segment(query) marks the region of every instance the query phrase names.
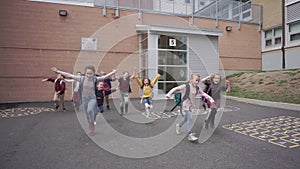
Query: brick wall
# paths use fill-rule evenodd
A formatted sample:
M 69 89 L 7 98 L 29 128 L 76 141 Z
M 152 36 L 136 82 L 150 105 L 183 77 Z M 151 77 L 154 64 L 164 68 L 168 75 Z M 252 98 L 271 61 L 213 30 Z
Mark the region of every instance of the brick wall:
M 102 16 L 102 9 L 89 7 L 33 2 L 22 0 L 0 0 L 0 72 L 0 102 L 21 101 L 48 101 L 52 99 L 53 95 L 53 83 L 40 83 L 43 78 L 56 76 L 50 69 L 53 66 L 57 66 L 58 68 L 71 73 L 78 71 L 83 72 L 86 65 L 91 64 L 95 65 L 100 73 L 100 69 L 108 72 L 115 68 L 119 70 L 117 74 L 120 77 L 125 69 L 131 73 L 134 67 L 139 65 L 138 42 L 138 36 L 135 31 L 135 25 L 140 22 L 135 11 L 120 11 L 120 18 L 116 18 L 114 14 L 115 10 L 107 10 L 106 17 Z M 237 30 L 237 24 L 233 23 L 219 22 L 219 29 L 224 30 L 227 25 L 231 25 L 234 29 L 230 32 L 224 31 L 219 43 L 220 51 L 220 57 L 225 69 L 246 70 L 257 70 L 261 68 L 260 43 L 260 36 L 257 25 L 250 25 L 242 24 L 241 30 Z M 142 20 L 143 24 L 160 23 L 164 24 L 166 20 L 172 22 L 172 17 L 164 15 L 143 14 Z M 98 41 L 98 51 L 81 51 L 81 37 L 96 37 Z M 194 22 L 196 26 L 207 28 L 214 28 L 214 21 L 195 18 Z M 188 24 L 188 18 L 178 18 L 173 20 L 173 24 L 182 26 Z M 64 9 L 68 11 L 68 17 L 62 17 L 57 14 L 60 9 Z M 132 82 L 134 92 L 132 97 L 137 97 L 139 92 L 135 81 Z M 71 86 L 69 83 L 66 98 L 71 100 Z M 118 83 L 114 83 L 115 88 Z

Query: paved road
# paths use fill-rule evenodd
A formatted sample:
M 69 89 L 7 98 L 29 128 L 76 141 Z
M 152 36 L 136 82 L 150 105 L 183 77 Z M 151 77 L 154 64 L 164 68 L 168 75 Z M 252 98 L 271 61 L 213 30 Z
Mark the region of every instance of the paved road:
M 282 109 L 259 106 L 240 102 L 232 100 L 227 100 L 226 107 L 233 108 L 232 111 L 225 111 L 218 127 L 208 141 L 202 144 L 189 142 L 186 138 L 170 150 L 157 156 L 146 158 L 129 158 L 116 155 L 104 150 L 89 138 L 80 124 L 71 103 L 67 103 L 67 112 L 56 112 L 50 111 L 42 112 L 37 114 L 12 118 L 0 118 L 0 169 L 15 169 L 19 168 L 26 169 L 110 169 L 155 169 L 159 168 L 174 169 L 196 168 L 205 169 L 251 169 L 255 168 L 274 169 L 296 169 L 300 168 L 300 147 L 291 148 L 287 148 L 243 134 L 228 129 L 223 126 L 244 122 L 281 117 L 289 117 L 296 121 L 300 116 L 300 111 Z M 159 119 L 153 122 L 144 124 L 138 124 L 130 121 L 125 118 L 118 115 L 114 107 L 110 110 L 105 112 L 104 117 L 111 126 L 120 132 L 132 137 L 147 137 L 158 134 L 174 122 L 175 117 Z M 2 104 L 1 108 L 40 107 L 53 107 L 51 103 L 20 103 L 16 104 Z M 199 134 L 201 130 L 204 115 L 198 115 L 193 131 Z M 106 138 L 110 137 L 102 134 L 101 127 L 97 127 L 96 135 Z M 296 129 L 300 124 L 295 124 L 292 129 Z M 99 121 L 97 125 L 101 126 Z

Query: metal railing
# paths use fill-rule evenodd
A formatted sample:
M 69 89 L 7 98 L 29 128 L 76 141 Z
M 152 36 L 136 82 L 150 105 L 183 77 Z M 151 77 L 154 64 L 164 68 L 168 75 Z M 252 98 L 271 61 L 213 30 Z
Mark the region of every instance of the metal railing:
M 120 9 L 135 10 L 141 12 L 151 12 L 165 14 L 171 14 L 180 16 L 197 17 L 207 18 L 219 20 L 226 20 L 230 21 L 260 24 L 261 22 L 261 6 L 253 4 L 249 1 L 245 3 L 237 1 L 229 0 L 213 0 L 205 6 L 198 5 L 198 0 L 135 0 L 94 0 L 94 6 L 97 6 L 105 8 L 113 8 Z

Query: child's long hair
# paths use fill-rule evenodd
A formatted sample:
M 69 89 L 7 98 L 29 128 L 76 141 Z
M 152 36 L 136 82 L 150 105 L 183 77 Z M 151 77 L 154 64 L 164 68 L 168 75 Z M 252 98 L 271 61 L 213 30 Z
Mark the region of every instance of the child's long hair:
M 142 90 L 145 85 L 144 81 L 147 79 L 149 83 L 148 85 L 152 88 L 154 87 L 151 85 L 151 80 L 149 78 L 145 78 L 142 80 L 142 84 L 141 88 Z

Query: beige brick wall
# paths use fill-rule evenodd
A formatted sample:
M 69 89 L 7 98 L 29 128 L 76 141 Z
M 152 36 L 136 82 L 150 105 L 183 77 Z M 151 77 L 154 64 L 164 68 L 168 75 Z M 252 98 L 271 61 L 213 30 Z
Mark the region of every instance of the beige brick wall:
M 257 4 L 262 5 L 262 24 L 263 22 L 262 27 L 263 30 L 271 28 L 277 26 L 282 25 L 282 0 L 253 0 L 251 1 L 253 4 Z

